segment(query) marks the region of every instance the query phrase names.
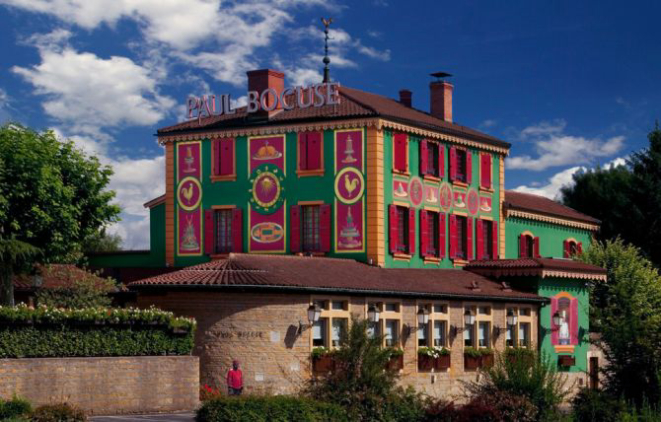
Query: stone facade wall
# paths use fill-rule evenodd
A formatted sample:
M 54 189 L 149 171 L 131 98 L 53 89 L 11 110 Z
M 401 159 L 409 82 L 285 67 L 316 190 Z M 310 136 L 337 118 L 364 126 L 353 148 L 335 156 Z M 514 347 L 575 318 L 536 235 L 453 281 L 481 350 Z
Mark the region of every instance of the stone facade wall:
M 198 406 L 199 392 L 199 367 L 198 358 L 193 356 L 155 356 L 153 357 L 117 357 L 0 359 L 0 397 L 7 399 L 15 394 L 29 400 L 34 406 L 66 402 L 79 406 L 91 414 L 120 414 L 144 412 L 156 412 L 192 410 Z
M 307 309 L 312 299 L 311 295 L 297 294 L 201 292 L 172 292 L 165 294 L 140 294 L 137 301 L 141 307 L 153 305 L 180 315 L 196 317 L 198 324 L 194 354 L 200 357 L 201 382 L 216 386 L 224 391 L 226 387 L 225 376 L 234 358 L 240 360 L 244 376 L 245 393 L 296 393 L 310 377 L 310 353 L 312 346 L 312 330 L 307 327 Z M 448 340 L 452 355 L 452 364 L 450 370 L 439 372 L 419 372 L 417 364 L 417 314 L 419 304 L 431 302 L 429 300 L 369 298 L 332 296 L 332 299 L 348 300 L 350 315 L 366 319 L 367 302 L 396 300 L 401 303 L 402 323 L 401 330 L 404 353 L 404 367 L 401 372 L 401 383 L 435 396 L 461 400 L 465 383 L 479 379 L 479 371 L 464 371 L 463 313 L 465 305 L 486 305 L 491 307 L 493 327 L 506 327 L 506 304 L 494 302 L 475 302 L 445 301 L 449 309 L 449 333 Z M 531 335 L 532 347 L 537 347 L 537 305 L 525 305 L 531 308 Z M 499 335 L 493 336 L 495 349 L 505 349 L 505 328 Z M 314 299 L 325 298 L 315 294 Z M 299 331 L 299 321 L 303 327 Z

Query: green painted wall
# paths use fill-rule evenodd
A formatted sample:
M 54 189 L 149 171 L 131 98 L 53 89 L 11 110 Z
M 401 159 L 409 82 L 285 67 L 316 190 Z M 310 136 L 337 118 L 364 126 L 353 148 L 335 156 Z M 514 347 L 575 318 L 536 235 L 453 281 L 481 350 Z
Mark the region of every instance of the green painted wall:
M 589 292 L 583 281 L 552 278 L 548 278 L 538 280 L 538 294 L 542 296 L 550 298 L 562 292 L 566 292 L 578 299 L 578 308 L 579 344 L 575 347 L 573 355 L 576 360 L 576 365 L 564 370 L 570 372 L 582 372 L 587 371 L 587 353 L 589 349 Z M 551 305 L 549 304 L 541 308 L 539 324 L 540 329 L 540 350 L 552 357 L 553 362 L 557 362 L 557 355 L 551 342 Z
M 389 252 L 389 241 L 388 230 L 389 224 L 388 205 L 393 204 L 393 183 L 394 175 L 392 170 L 393 164 L 393 132 L 384 130 L 384 158 L 385 234 L 386 267 L 391 268 L 454 268 L 452 260 L 448 259 L 449 251 L 449 220 L 446 216 L 446 257 L 438 264 L 425 263 L 420 255 L 419 238 L 419 213 L 416 213 L 416 254 L 408 261 L 396 260 Z M 500 220 L 498 209 L 499 204 L 500 186 L 499 178 L 500 170 L 500 161 L 497 154 L 493 154 L 492 165 L 492 174 L 494 190 L 493 195 L 492 210 L 489 215 L 495 222 Z M 419 144 L 421 137 L 410 135 L 408 144 L 409 152 L 409 172 L 411 176 L 420 176 L 419 153 Z M 479 191 L 479 150 L 469 149 L 472 155 L 472 183 L 469 187 Z M 449 181 L 449 144 L 445 144 L 445 168 L 447 177 L 444 181 Z M 475 239 L 475 223 L 473 229 L 473 239 Z M 475 240 L 472 247 L 475 254 Z
M 285 239 L 285 250 L 289 252 L 289 206 L 300 201 L 321 201 L 332 205 L 335 197 L 334 188 L 335 175 L 334 170 L 334 130 L 325 130 L 324 135 L 324 172 L 323 176 L 298 177 L 296 173 L 297 161 L 297 133 L 291 132 L 286 134 L 285 158 L 286 162 L 286 178 L 283 183 L 286 202 L 285 218 L 287 227 Z M 244 251 L 248 251 L 248 204 L 251 186 L 249 182 L 248 165 L 247 136 L 236 137 L 236 161 L 237 177 L 236 181 L 210 182 L 211 142 L 207 140 L 202 141 L 202 189 L 203 193 L 202 206 L 204 210 L 216 205 L 234 205 L 243 209 Z M 175 256 L 175 266 L 187 266 L 209 261 L 208 255 L 191 257 Z M 329 256 L 350 258 L 366 262 L 366 253 L 336 253 L 330 252 Z M 335 231 L 333 226 L 332 231 L 331 245 L 335 245 Z M 363 127 L 363 154 L 365 151 L 365 144 L 366 132 Z M 364 215 L 364 229 L 367 229 Z M 174 173 L 171 177 L 176 177 L 176 167 Z M 334 210 L 332 219 L 334 223 Z
M 592 236 L 591 231 L 533 220 L 516 217 L 506 218 L 506 254 L 505 258 L 511 259 L 519 257 L 519 238 L 520 234 L 526 231 L 530 231 L 535 236 L 540 237 L 540 255 L 543 257 L 552 257 L 563 258 L 563 241 L 569 238 L 573 238 L 582 243 L 585 251 L 591 243 Z

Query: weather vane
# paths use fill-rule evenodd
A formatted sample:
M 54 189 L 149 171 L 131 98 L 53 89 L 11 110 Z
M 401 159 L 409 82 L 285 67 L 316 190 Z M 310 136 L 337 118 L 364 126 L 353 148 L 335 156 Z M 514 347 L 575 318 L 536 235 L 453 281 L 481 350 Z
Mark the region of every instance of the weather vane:
M 324 19 L 326 18 L 321 18 L 321 21 L 325 27 L 324 31 L 325 35 L 325 55 L 323 59 L 323 63 L 325 64 L 324 69 L 324 74 L 323 83 L 330 83 L 329 69 L 330 57 L 329 59 L 328 52 L 329 28 L 329 27 L 333 22 L 333 18 Z

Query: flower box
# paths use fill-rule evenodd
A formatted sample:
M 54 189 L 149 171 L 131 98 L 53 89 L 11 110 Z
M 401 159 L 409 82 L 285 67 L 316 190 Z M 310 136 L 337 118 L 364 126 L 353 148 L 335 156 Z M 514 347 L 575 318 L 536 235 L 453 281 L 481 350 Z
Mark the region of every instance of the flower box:
M 481 365 L 482 356 L 474 356 L 466 354 L 464 354 L 464 369 L 467 370 L 474 370 L 478 369 Z
M 439 357 L 435 359 L 435 369 L 440 370 L 446 370 L 450 368 L 451 364 L 451 355 L 447 354 L 446 355 L 442 355 Z
M 482 356 L 481 355 L 481 359 L 480 366 L 486 368 L 492 367 L 494 364 L 494 355 L 492 354 L 486 354 Z
M 575 364 L 575 358 L 574 356 L 566 355 L 561 355 L 559 356 L 558 357 L 558 362 L 559 366 L 563 367 L 567 367 L 574 366 Z
M 418 370 L 421 371 L 431 371 L 435 366 L 435 362 L 436 358 L 430 356 L 419 354 L 418 355 Z
M 335 363 L 333 357 L 329 355 L 323 355 L 321 356 L 317 356 L 313 357 L 313 370 L 318 373 L 326 373 L 331 371 L 334 369 Z
M 393 371 L 398 371 L 402 369 L 404 360 L 403 359 L 403 355 L 398 355 L 400 356 L 391 356 L 387 364 L 387 369 Z

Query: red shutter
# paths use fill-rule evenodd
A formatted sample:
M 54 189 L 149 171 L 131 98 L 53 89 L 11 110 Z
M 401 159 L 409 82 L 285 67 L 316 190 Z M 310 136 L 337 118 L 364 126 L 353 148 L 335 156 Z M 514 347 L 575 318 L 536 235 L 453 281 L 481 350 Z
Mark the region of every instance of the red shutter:
M 450 258 L 452 259 L 456 258 L 457 254 L 458 243 L 457 234 L 457 221 L 455 215 L 450 215 L 449 219 L 450 243 L 449 247 L 450 249 Z
M 310 170 L 316 170 L 321 169 L 321 132 L 312 132 L 307 134 L 307 155 L 308 153 L 307 168 Z
M 570 247 L 570 242 L 567 240 L 566 239 L 563 243 L 563 257 L 566 258 L 570 258 L 571 254 Z
M 472 181 L 472 154 L 470 150 L 466 150 L 466 182 L 469 186 L 470 185 Z
M 407 135 L 402 133 L 394 134 L 394 138 L 395 148 L 394 153 L 395 155 L 394 159 L 395 163 L 395 169 L 403 172 L 407 172 L 407 160 L 406 156 L 407 148 Z
M 577 298 L 572 298 L 570 302 L 570 310 L 569 314 L 570 322 L 569 320 L 570 340 L 570 345 L 578 345 L 578 302 Z
M 420 174 L 424 176 L 428 173 L 428 145 L 426 140 L 421 140 L 420 143 L 419 153 L 420 157 Z
M 300 219 L 301 207 L 297 205 L 290 206 L 290 249 L 292 253 L 300 252 L 301 248 L 300 239 L 300 229 L 301 223 Z
M 428 249 L 427 251 L 429 241 L 428 237 L 430 234 L 428 231 L 428 219 L 430 216 L 426 210 L 420 210 L 420 256 L 424 257 L 428 256 Z
M 233 139 L 229 138 L 227 139 L 222 139 L 220 142 L 221 149 L 220 156 L 220 175 L 230 175 L 234 173 L 234 144 Z
M 232 211 L 232 252 L 243 252 L 243 237 L 242 208 L 234 208 Z
M 210 209 L 205 211 L 204 232 L 204 252 L 209 255 L 214 254 L 214 211 Z
M 492 186 L 493 164 L 492 166 L 493 160 L 493 156 L 489 153 L 486 160 L 487 168 L 486 177 L 487 175 L 486 182 L 487 188 L 491 188 Z
M 217 139 L 212 141 L 212 149 L 213 171 L 213 175 L 215 176 L 220 175 L 221 168 L 220 161 L 220 140 Z
M 299 138 L 298 142 L 299 148 L 298 152 L 299 168 L 301 170 L 308 170 L 307 151 L 307 141 L 308 133 L 299 133 Z
M 533 255 L 535 258 L 539 258 L 540 256 L 539 246 L 540 247 L 539 241 L 539 237 L 534 237 L 533 242 Z
M 550 320 L 552 345 L 558 345 L 559 341 L 559 326 L 554 324 L 553 318 L 557 311 L 558 312 L 558 298 L 551 298 L 551 315 Z
M 416 231 L 415 216 L 415 208 L 409 208 L 409 212 L 408 216 L 409 220 L 409 249 L 408 251 L 409 255 L 413 255 L 415 252 L 415 235 Z
M 473 218 L 467 217 L 466 219 L 467 223 L 466 238 L 467 256 L 467 260 L 470 261 L 474 259 L 473 246 Z
M 481 174 L 480 182 L 480 186 L 484 188 L 491 188 L 491 154 L 480 154 L 480 176 Z
M 446 255 L 446 213 L 439 213 L 439 258 L 443 259 Z
M 456 180 L 457 170 L 457 152 L 455 147 L 451 147 L 450 150 L 450 158 L 449 162 L 450 172 L 450 180 L 452 181 Z
M 580 255 L 581 255 L 583 251 L 582 250 L 582 242 L 578 242 L 577 247 L 577 254 Z
M 330 252 L 331 236 L 331 204 L 324 204 L 320 206 L 320 234 L 321 252 Z
M 483 221 L 479 219 L 476 222 L 476 259 L 479 260 L 487 258 L 484 254 L 484 246 L 483 225 Z
M 492 254 L 491 259 L 498 259 L 499 255 L 498 251 L 499 247 L 498 236 L 498 222 L 494 221 L 492 223 Z
M 438 148 L 439 153 L 438 154 L 438 169 L 439 177 L 441 178 L 445 178 L 445 147 L 444 145 L 439 143 Z
M 389 207 L 389 251 L 393 254 L 397 253 L 398 235 L 398 221 L 397 206 L 390 204 Z

